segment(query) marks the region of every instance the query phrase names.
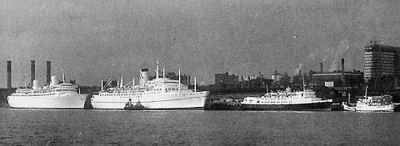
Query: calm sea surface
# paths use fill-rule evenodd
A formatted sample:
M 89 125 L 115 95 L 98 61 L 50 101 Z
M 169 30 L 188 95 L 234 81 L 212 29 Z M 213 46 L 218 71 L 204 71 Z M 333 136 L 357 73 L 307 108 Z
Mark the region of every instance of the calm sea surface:
M 212 111 L 190 110 L 154 111 L 76 110 L 35 110 L 0 108 L 0 145 L 400 145 L 400 113 L 364 113 L 342 112 L 281 112 L 259 111 L 255 112 L 249 111 Z

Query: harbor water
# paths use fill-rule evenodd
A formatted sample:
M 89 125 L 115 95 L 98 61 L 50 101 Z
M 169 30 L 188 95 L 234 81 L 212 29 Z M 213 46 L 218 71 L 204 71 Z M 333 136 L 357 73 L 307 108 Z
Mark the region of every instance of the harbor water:
M 192 110 L 156 110 L 152 111 L 94 110 L 57 110 L 39 109 L 35 110 L 2 108 L 0 110 L 0 145 L 398 145 L 400 141 L 398 135 L 400 131 L 400 113 L 366 113 L 344 112 L 315 112 L 309 111 L 305 112 L 285 111 L 214 111 Z

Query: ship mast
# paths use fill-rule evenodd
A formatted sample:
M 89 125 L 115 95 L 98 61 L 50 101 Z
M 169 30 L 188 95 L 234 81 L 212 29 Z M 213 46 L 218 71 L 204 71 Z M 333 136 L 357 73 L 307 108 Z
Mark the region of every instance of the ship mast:
M 350 93 L 348 93 L 348 104 L 350 104 Z
M 179 84 L 178 89 L 179 93 L 181 90 L 181 72 L 179 68 L 178 75 L 179 79 L 179 83 L 178 86 Z
M 134 87 L 135 83 L 135 79 L 133 75 L 132 77 L 132 84 Z
M 194 81 L 194 92 L 197 92 L 197 81 L 195 76 Z
M 165 83 L 165 68 L 163 68 L 163 83 Z
M 103 79 L 102 81 L 101 79 L 101 91 L 105 90 L 104 89 Z
M 159 77 L 159 63 L 157 59 L 156 64 L 157 64 L 156 69 L 156 79 L 160 78 Z
M 123 76 L 121 76 L 120 84 L 120 88 L 123 88 Z
M 65 75 L 62 71 L 62 75 L 63 83 L 65 83 Z
M 25 78 L 27 75 L 28 74 L 24 74 L 24 78 L 23 77 L 25 89 L 27 89 L 27 87 L 26 78 Z
M 304 75 L 302 75 L 302 81 L 303 87 L 303 91 L 305 91 L 305 87 L 306 85 L 305 84 Z

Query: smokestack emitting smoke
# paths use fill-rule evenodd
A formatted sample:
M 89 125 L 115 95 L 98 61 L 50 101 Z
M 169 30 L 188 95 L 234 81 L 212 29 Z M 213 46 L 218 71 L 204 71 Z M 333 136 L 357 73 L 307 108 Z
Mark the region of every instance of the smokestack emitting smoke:
M 34 79 L 35 81 L 35 61 L 33 60 L 31 60 L 31 82 L 30 83 L 32 87 L 33 84 Z
M 47 67 L 46 82 L 48 84 L 50 84 L 51 80 L 51 62 L 49 61 L 47 61 Z
M 7 61 L 7 87 L 8 89 L 12 88 L 11 85 L 11 61 Z
M 297 67 L 294 71 L 294 75 L 296 75 L 300 74 L 301 76 L 302 63 L 300 63 L 298 67 L 298 69 Z

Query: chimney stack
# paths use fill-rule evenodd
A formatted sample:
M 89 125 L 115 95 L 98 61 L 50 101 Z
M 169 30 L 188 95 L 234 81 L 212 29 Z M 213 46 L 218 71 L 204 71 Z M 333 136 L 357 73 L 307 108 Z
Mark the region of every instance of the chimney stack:
M 188 86 L 192 85 L 190 83 L 190 75 L 188 75 L 188 79 L 187 84 Z
M 33 82 L 35 79 L 35 61 L 33 60 L 31 60 L 31 83 L 30 81 L 31 86 L 33 86 Z
M 45 62 L 47 63 L 47 67 L 46 82 L 49 86 L 50 85 L 51 79 L 51 62 L 49 61 Z
M 320 72 L 323 73 L 323 62 L 321 62 L 320 65 Z
M 10 89 L 12 88 L 11 85 L 12 87 L 11 82 L 11 61 L 7 61 L 7 88 Z

